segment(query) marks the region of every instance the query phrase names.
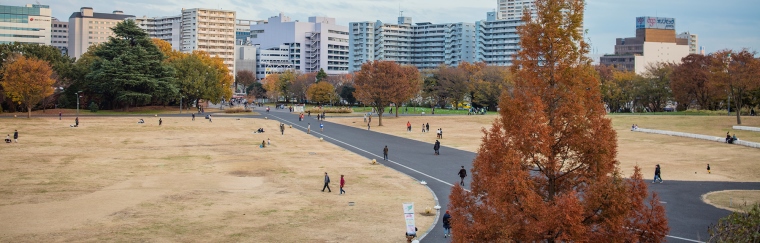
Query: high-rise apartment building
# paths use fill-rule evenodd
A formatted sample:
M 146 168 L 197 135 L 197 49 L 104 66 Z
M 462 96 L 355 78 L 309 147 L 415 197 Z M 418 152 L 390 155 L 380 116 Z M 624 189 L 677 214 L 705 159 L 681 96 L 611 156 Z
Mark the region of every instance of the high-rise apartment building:
M 535 15 L 535 0 L 497 0 L 496 19 L 505 20 L 521 20 L 524 10 L 528 10 Z
M 51 45 L 51 10 L 48 5 L 30 4 L 23 6 L 10 6 L 0 5 L 0 43 L 11 43 L 15 42 L 22 43 L 29 43 Z
M 179 50 L 181 41 L 181 37 L 180 33 L 182 21 L 182 15 L 176 15 L 178 16 L 154 17 L 138 17 L 134 19 L 137 25 L 148 33 L 150 37 L 160 39 L 169 42 L 174 50 Z
M 696 34 L 692 34 L 689 32 L 683 32 L 683 33 L 676 35 L 677 39 L 685 39 L 687 40 L 687 44 L 689 47 L 689 53 L 692 54 L 699 54 L 701 53 L 701 49 L 699 48 L 698 41 L 698 35 Z
M 64 22 L 60 21 L 56 18 L 52 18 L 51 25 L 51 45 L 59 49 L 64 55 L 68 55 L 68 22 Z
M 233 76 L 235 71 L 235 27 L 236 11 L 197 8 L 195 9 L 182 9 L 181 24 L 181 41 L 179 50 L 187 53 L 198 50 L 207 52 L 209 55 L 221 58 L 230 71 Z
M 477 35 L 476 46 L 476 61 L 484 62 L 489 65 L 502 66 L 511 66 L 513 58 L 520 50 L 519 41 L 519 36 L 516 28 L 525 24 L 520 18 L 504 19 L 497 19 L 497 12 L 487 12 L 487 20 L 475 22 Z
M 633 71 L 639 74 L 644 73 L 649 65 L 661 62 L 671 62 L 680 63 L 682 58 L 686 56 L 690 53 L 689 43 L 688 39 L 680 38 L 676 37 L 675 23 L 675 19 L 671 18 L 651 17 L 638 17 L 636 20 L 636 37 L 624 38 L 616 38 L 615 53 L 610 55 L 605 55 L 600 58 L 601 65 L 610 65 L 620 70 Z
M 421 69 L 434 68 L 442 64 L 455 66 L 462 62 L 473 62 L 476 56 L 475 51 L 476 40 L 475 31 L 475 25 L 471 23 L 452 23 L 436 24 L 425 22 L 413 24 L 410 17 L 399 17 L 397 24 L 384 23 L 380 21 L 374 22 L 350 22 L 349 42 L 352 53 L 350 57 L 351 71 L 359 70 L 362 64 L 375 60 L 381 60 L 394 61 L 403 65 L 414 65 Z
M 312 72 L 317 72 L 322 68 L 327 74 L 334 75 L 347 73 L 349 64 L 349 52 L 348 27 L 337 25 L 334 18 L 324 17 L 309 17 L 308 22 L 293 21 L 282 13 L 277 16 L 270 17 L 267 21 L 251 26 L 250 44 L 259 46 L 259 56 L 266 55 L 268 50 L 278 53 L 284 50 L 283 46 L 287 46 L 289 62 L 284 62 L 279 59 L 272 59 L 273 63 L 283 63 L 280 65 L 292 64 L 294 69 L 307 73 Z M 260 59 L 256 65 L 263 66 L 270 65 Z M 267 72 L 257 68 L 258 74 Z M 275 68 L 270 66 L 270 70 Z
M 111 28 L 128 18 L 136 17 L 132 15 L 126 15 L 121 11 L 114 11 L 111 13 L 95 13 L 91 7 L 82 7 L 79 12 L 75 12 L 69 17 L 68 32 L 69 36 L 68 45 L 68 52 L 71 57 L 79 58 L 92 45 L 107 42 L 109 37 L 114 35 Z

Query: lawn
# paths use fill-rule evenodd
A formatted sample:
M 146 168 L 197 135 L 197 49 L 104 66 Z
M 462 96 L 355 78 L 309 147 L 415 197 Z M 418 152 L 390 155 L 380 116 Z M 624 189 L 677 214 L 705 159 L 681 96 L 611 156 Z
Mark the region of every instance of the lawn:
M 164 125 L 158 126 L 158 117 L 144 116 L 146 124 L 137 124 L 135 117 L 80 117 L 80 127 L 72 128 L 70 119 L 44 118 L 0 118 L 0 131 L 10 133 L 17 128 L 20 134 L 19 143 L 0 145 L 3 160 L 0 164 L 0 242 L 134 242 L 138 241 L 175 242 L 364 242 L 403 242 L 404 223 L 401 207 L 403 202 L 414 202 L 418 212 L 425 208 L 434 206 L 433 194 L 413 179 L 381 165 L 370 165 L 367 159 L 298 131 L 287 129 L 284 136 L 277 134 L 277 121 L 258 119 L 215 118 L 212 123 L 200 118 L 193 122 L 188 118 L 162 117 Z M 433 223 L 434 217 L 417 214 L 417 226 L 422 233 Z M 325 171 L 331 176 L 332 193 L 321 192 Z M 338 195 L 340 174 L 346 175 L 346 195 Z M 271 139 L 271 145 L 259 149 L 262 140 Z M 263 128 L 268 132 L 261 134 L 252 133 L 258 128 Z
M 618 138 L 618 158 L 621 171 L 626 175 L 630 175 L 636 165 L 641 166 L 645 178 L 650 178 L 657 163 L 661 165 L 664 180 L 706 181 L 737 181 L 760 182 L 760 177 L 760 149 L 694 139 L 635 132 L 630 131 L 631 124 L 637 124 L 642 128 L 648 128 L 722 136 L 735 124 L 735 117 L 722 116 L 651 116 L 629 115 L 611 115 L 611 119 Z M 431 149 L 436 137 L 435 130 L 442 127 L 444 138 L 439 140 L 444 147 L 459 149 L 474 152 L 478 150 L 483 134 L 481 130 L 489 127 L 497 115 L 484 115 L 482 116 L 433 116 L 383 117 L 383 127 L 377 126 L 377 118 L 373 119 L 372 130 L 384 133 L 430 143 Z M 359 128 L 366 129 L 366 124 L 361 116 L 351 118 L 336 118 L 329 121 Z M 750 141 L 760 141 L 760 132 L 736 131 L 737 137 Z M 743 125 L 760 127 L 760 117 L 742 117 Z M 430 123 L 430 133 L 421 133 L 421 125 Z M 405 131 L 407 122 L 412 123 L 412 132 Z M 706 165 L 711 164 L 712 174 L 706 174 Z M 440 153 L 445 154 L 445 148 Z

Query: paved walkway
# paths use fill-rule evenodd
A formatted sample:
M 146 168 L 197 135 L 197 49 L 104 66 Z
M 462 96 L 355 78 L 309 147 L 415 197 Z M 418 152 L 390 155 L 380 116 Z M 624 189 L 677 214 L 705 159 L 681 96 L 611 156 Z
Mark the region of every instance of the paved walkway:
M 418 180 L 424 180 L 435 194 L 442 208 L 440 212 L 445 212 L 449 202 L 448 198 L 452 185 L 459 182 L 457 172 L 462 165 L 470 172 L 476 153 L 446 147 L 446 139 L 441 140 L 442 145 L 440 157 L 433 155 L 433 139 L 428 143 L 331 123 L 329 114 L 326 120 L 324 133 L 311 131 L 313 136 L 322 137 L 327 141 L 368 158 L 377 160 L 387 166 L 409 175 Z M 700 242 L 706 240 L 708 226 L 731 212 L 717 208 L 701 202 L 701 195 L 711 191 L 760 189 L 760 183 L 668 181 L 667 174 L 663 174 L 664 183 L 650 184 L 650 191 L 658 192 L 665 207 L 671 230 L 667 238 L 668 242 Z M 316 127 L 320 123 L 313 116 L 299 122 L 297 116 L 282 110 L 273 110 L 269 113 L 261 113 L 271 119 L 277 119 L 287 124 L 292 124 L 294 129 L 305 131 L 306 123 L 311 123 Z M 421 242 L 440 242 L 449 240 L 443 238 L 443 231 L 439 217 L 432 230 L 424 235 L 428 229 L 419 229 L 418 235 L 425 237 Z M 382 149 L 387 144 L 389 148 L 389 161 L 382 161 Z M 470 177 L 466 177 L 464 186 L 469 189 Z M 403 234 L 403 226 L 399 224 L 399 234 Z

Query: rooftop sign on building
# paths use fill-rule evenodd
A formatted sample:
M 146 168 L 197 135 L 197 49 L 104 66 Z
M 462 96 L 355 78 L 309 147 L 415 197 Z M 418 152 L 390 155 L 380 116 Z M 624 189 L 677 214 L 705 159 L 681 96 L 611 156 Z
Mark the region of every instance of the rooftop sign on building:
M 636 17 L 636 29 L 656 29 L 675 30 L 675 18 L 649 17 Z

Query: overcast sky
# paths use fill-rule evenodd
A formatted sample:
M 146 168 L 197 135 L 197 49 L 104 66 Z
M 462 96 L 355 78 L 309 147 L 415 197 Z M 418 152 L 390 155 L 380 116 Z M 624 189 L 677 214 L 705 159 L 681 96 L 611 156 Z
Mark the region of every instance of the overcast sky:
M 78 12 L 81 6 L 92 7 L 95 12 L 109 13 L 115 10 L 122 10 L 126 14 L 149 17 L 179 15 L 182 8 L 211 8 L 237 11 L 237 19 L 265 19 L 283 12 L 294 20 L 307 21 L 309 16 L 323 16 L 334 17 L 340 25 L 345 25 L 354 21 L 372 21 L 395 22 L 399 14 L 399 6 L 405 16 L 412 17 L 413 22 L 447 23 L 452 22 L 473 22 L 485 19 L 486 12 L 496 9 L 496 0 L 293 0 L 120 0 L 36 0 L 51 7 L 54 16 L 64 21 L 74 12 Z M 745 47 L 754 50 L 760 49 L 760 0 L 727 0 L 723 1 L 691 0 L 588 0 L 585 16 L 585 27 L 588 31 L 595 55 L 613 53 L 615 38 L 635 36 L 635 16 L 655 16 L 676 18 L 676 32 L 688 31 L 699 35 L 699 46 L 705 46 L 708 53 L 727 48 L 737 50 Z M 0 4 L 19 6 L 34 2 L 34 0 L 0 0 Z

